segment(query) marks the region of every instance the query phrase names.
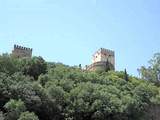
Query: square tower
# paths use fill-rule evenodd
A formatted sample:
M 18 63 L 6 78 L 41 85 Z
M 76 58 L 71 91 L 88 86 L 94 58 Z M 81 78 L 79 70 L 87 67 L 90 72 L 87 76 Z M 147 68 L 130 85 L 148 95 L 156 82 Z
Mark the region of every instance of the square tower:
M 93 56 L 92 60 L 92 64 L 99 62 L 107 62 L 111 63 L 114 67 L 115 69 L 115 55 L 114 51 L 103 48 L 100 48 L 98 51 L 97 50 Z
M 12 56 L 15 57 L 20 58 L 27 57 L 31 58 L 32 56 L 32 49 L 31 48 L 21 47 L 23 46 L 14 45 L 14 49 L 12 51 Z

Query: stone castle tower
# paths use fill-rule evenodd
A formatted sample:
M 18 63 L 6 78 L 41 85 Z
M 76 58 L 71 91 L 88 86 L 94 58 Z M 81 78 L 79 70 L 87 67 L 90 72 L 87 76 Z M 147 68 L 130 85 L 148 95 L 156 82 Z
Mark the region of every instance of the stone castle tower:
M 12 56 L 15 57 L 20 58 L 27 57 L 31 58 L 32 56 L 32 48 L 27 48 L 22 46 L 16 45 L 14 45 L 14 49 L 12 51 Z
M 92 64 L 86 67 L 87 70 L 92 71 L 100 70 L 104 70 L 104 71 L 108 69 L 111 70 L 115 70 L 115 55 L 114 51 L 109 50 L 104 48 L 100 48 L 98 51 L 97 50 L 93 56 L 92 60 Z

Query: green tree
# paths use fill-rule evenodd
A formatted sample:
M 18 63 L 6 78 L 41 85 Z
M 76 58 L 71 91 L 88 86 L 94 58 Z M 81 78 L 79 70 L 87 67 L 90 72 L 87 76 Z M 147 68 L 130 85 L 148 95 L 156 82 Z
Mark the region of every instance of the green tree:
M 2 54 L 4 55 L 0 55 L 0 64 L 1 68 L 0 66 L 0 72 L 3 72 L 10 75 L 20 70 L 19 69 L 19 68 L 17 59 L 11 57 L 7 54 Z
M 26 110 L 26 108 L 23 101 L 19 100 L 18 101 L 16 100 L 11 99 L 8 103 L 6 103 L 4 107 L 7 111 L 6 120 L 17 120 L 19 118 L 20 114 Z
M 31 58 L 23 58 L 20 60 L 21 68 L 22 72 L 26 75 L 28 75 L 33 77 L 35 77 L 33 78 L 37 80 L 39 75 L 41 74 L 45 74 L 47 71 L 47 64 L 43 58 L 41 57 L 32 57 L 34 58 L 29 59 Z
M 0 120 L 4 120 L 4 116 L 2 112 L 0 110 Z
M 142 78 L 156 83 L 160 84 L 160 53 L 156 53 L 156 55 L 155 53 L 153 57 L 149 62 L 149 67 L 142 66 L 139 70 L 140 73 Z
M 39 116 L 36 116 L 33 112 L 31 113 L 27 111 L 28 112 L 25 112 L 21 113 L 21 114 L 18 120 L 39 120 L 38 117 Z
M 128 76 L 126 68 L 124 73 L 125 77 L 125 80 L 128 81 Z
M 48 75 L 42 75 L 44 74 L 40 75 L 38 79 L 39 83 L 43 86 L 45 86 L 45 85 L 49 80 Z

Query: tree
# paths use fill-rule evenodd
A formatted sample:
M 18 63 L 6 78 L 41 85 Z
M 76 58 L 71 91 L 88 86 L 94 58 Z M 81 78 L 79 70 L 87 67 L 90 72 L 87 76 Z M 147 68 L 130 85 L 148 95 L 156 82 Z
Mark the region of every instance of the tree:
M 17 60 L 17 59 L 11 57 L 7 54 L 2 54 L 4 55 L 0 55 L 0 64 L 1 68 L 0 66 L 0 72 L 3 72 L 10 75 L 18 71 L 19 71 L 19 67 L 17 63 L 18 63 Z
M 48 81 L 49 80 L 48 75 L 40 75 L 38 79 L 39 82 L 42 86 L 46 86 L 45 85 Z
M 21 113 L 21 114 L 18 120 L 39 120 L 37 116 L 32 112 L 31 113 L 27 111 L 28 112 L 25 112 Z
M 37 80 L 39 75 L 41 74 L 45 74 L 47 71 L 47 63 L 45 61 L 42 57 L 32 57 L 34 58 L 29 59 L 31 58 L 25 58 L 21 59 L 21 60 L 20 64 L 21 62 L 21 66 L 22 72 L 26 75 L 28 75 L 33 77 L 35 77 L 33 78 Z
M 4 120 L 4 116 L 2 112 L 0 110 L 0 120 Z
M 7 111 L 6 120 L 17 120 L 19 118 L 20 114 L 26 110 L 26 108 L 23 101 L 19 100 L 18 101 L 16 100 L 11 99 L 8 103 L 6 103 L 4 107 Z
M 128 76 L 126 68 L 124 73 L 125 77 L 125 80 L 128 81 Z
M 153 82 L 156 83 L 160 84 L 160 53 L 155 53 L 157 54 L 154 54 L 153 58 L 147 63 L 149 63 L 149 67 L 142 66 L 139 70 L 140 73 L 142 78 Z

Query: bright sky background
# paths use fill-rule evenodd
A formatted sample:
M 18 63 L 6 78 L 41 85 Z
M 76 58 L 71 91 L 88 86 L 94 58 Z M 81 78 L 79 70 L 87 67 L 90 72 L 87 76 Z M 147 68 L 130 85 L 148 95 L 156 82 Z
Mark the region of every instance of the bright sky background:
M 116 55 L 116 70 L 123 70 L 127 67 L 128 72 L 133 75 L 138 75 L 137 69 L 142 65 L 146 65 L 148 60 L 152 57 L 153 53 L 160 52 L 160 0 L 0 0 L 0 53 L 11 52 L 14 44 L 22 45 L 33 48 L 33 55 L 43 57 L 48 61 L 62 62 L 62 63 L 70 65 L 77 65 L 81 63 L 83 66 L 91 63 L 92 54 L 98 49 L 102 47 L 114 50 Z

